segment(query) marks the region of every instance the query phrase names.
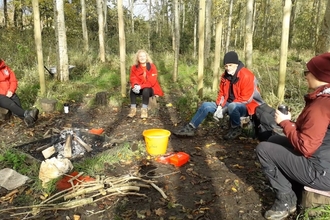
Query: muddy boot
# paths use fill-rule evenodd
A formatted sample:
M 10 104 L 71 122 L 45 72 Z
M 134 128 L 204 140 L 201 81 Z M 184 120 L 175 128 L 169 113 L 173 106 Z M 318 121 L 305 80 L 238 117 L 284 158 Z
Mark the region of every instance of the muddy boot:
M 141 108 L 141 118 L 147 118 L 148 116 L 148 109 L 146 108 Z
M 291 193 L 277 193 L 275 202 L 274 203 L 270 210 L 266 211 L 265 216 L 266 219 L 273 220 L 282 220 L 284 219 L 291 214 L 293 214 L 296 210 L 297 197 L 293 191 L 289 192 Z
M 28 114 L 35 120 L 33 121 L 37 121 L 38 119 L 39 110 L 36 108 L 32 108 L 34 109 L 28 110 Z
M 130 110 L 130 114 L 129 112 L 128 117 L 132 118 L 133 117 L 136 115 L 136 108 L 131 108 Z
M 194 136 L 195 134 L 195 130 L 196 130 L 192 125 L 188 124 L 186 125 L 181 129 L 177 131 L 173 131 L 172 133 L 178 136 Z
M 231 127 L 229 131 L 223 138 L 226 140 L 231 140 L 236 138 L 242 134 L 242 130 L 241 126 L 236 126 L 238 127 Z
M 30 115 L 26 115 L 23 120 L 28 128 L 33 127 L 35 125 L 35 121 Z

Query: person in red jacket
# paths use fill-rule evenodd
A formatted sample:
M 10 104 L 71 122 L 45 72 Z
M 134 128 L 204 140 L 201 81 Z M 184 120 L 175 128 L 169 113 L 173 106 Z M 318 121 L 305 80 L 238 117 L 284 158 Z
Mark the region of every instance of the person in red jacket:
M 303 72 L 309 88 L 311 92 L 304 96 L 305 102 L 305 106 L 294 123 L 291 119 L 291 113 L 285 114 L 278 110 L 275 113 L 275 120 L 283 129 L 285 136 L 277 135 L 273 135 L 266 141 L 259 143 L 256 148 L 256 153 L 263 170 L 276 194 L 276 198 L 273 205 L 265 214 L 265 219 L 273 219 L 280 220 L 285 218 L 296 211 L 297 197 L 292 187 L 299 185 L 310 187 L 317 190 L 330 191 L 330 91 L 330 53 L 325 53 L 314 57 L 306 64 L 307 70 Z
M 224 55 L 224 63 L 225 71 L 222 75 L 220 80 L 218 96 L 215 102 L 204 102 L 197 111 L 190 122 L 181 129 L 177 131 L 173 131 L 174 134 L 178 136 L 194 136 L 197 128 L 207 116 L 210 112 L 217 121 L 225 115 L 223 114 L 229 114 L 231 126 L 228 132 L 224 137 L 224 139 L 233 139 L 239 136 L 242 131 L 240 118 L 254 115 L 256 107 L 264 103 L 257 86 L 257 79 L 251 71 L 244 67 L 244 64 L 239 60 L 236 52 L 230 51 Z
M 30 110 L 24 110 L 21 106 L 20 100 L 16 93 L 15 94 L 18 84 L 16 77 L 14 73 L 5 63 L 1 58 L 0 60 L 0 107 L 7 109 L 10 111 L 15 115 L 21 118 L 25 123 L 28 127 L 33 127 L 35 123 L 38 118 L 39 109 L 34 108 Z
M 149 98 L 153 96 L 162 96 L 164 95 L 157 78 L 158 74 L 156 66 L 152 62 L 151 58 L 145 50 L 138 50 L 135 56 L 134 65 L 132 65 L 130 72 L 130 86 L 131 84 L 130 94 L 131 108 L 128 117 L 133 118 L 136 114 L 136 102 L 138 96 L 142 96 L 141 118 L 148 118 L 148 110 Z

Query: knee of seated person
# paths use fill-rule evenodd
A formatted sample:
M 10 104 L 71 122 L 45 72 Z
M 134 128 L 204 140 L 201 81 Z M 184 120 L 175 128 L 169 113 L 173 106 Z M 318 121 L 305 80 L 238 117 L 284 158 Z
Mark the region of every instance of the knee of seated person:
M 228 111 L 229 113 L 233 112 L 236 107 L 237 107 L 236 103 L 230 103 L 227 105 Z
M 269 144 L 266 143 L 268 142 L 261 142 L 256 146 L 255 151 L 257 154 L 261 154 L 265 152 L 267 152 L 267 151 L 269 148 Z

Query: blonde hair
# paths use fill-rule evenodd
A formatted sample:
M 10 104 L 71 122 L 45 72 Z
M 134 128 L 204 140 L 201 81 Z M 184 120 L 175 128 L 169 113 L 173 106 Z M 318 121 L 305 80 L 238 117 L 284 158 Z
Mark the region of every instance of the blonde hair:
M 149 55 L 145 50 L 141 49 L 142 50 L 138 50 L 134 57 L 133 61 L 134 65 L 138 65 L 139 63 L 138 57 L 140 53 L 145 53 L 146 55 L 146 62 L 152 63 L 152 60 Z

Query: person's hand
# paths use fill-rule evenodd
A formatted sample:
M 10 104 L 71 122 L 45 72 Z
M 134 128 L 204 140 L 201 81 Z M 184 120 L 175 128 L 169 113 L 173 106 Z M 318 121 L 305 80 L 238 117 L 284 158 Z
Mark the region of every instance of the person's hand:
M 218 121 L 219 121 L 220 118 L 223 118 L 222 107 L 219 105 L 216 110 L 213 116 L 214 119 Z
M 136 86 L 135 84 L 132 90 L 134 93 L 139 94 L 140 92 L 141 86 L 136 84 Z
M 278 110 L 276 110 L 275 115 L 275 121 L 278 125 L 279 124 L 283 121 L 286 120 L 291 120 L 291 112 L 288 112 L 288 114 L 284 114 Z
M 6 96 L 10 98 L 10 96 L 11 98 L 13 94 L 14 93 L 8 90 Z

